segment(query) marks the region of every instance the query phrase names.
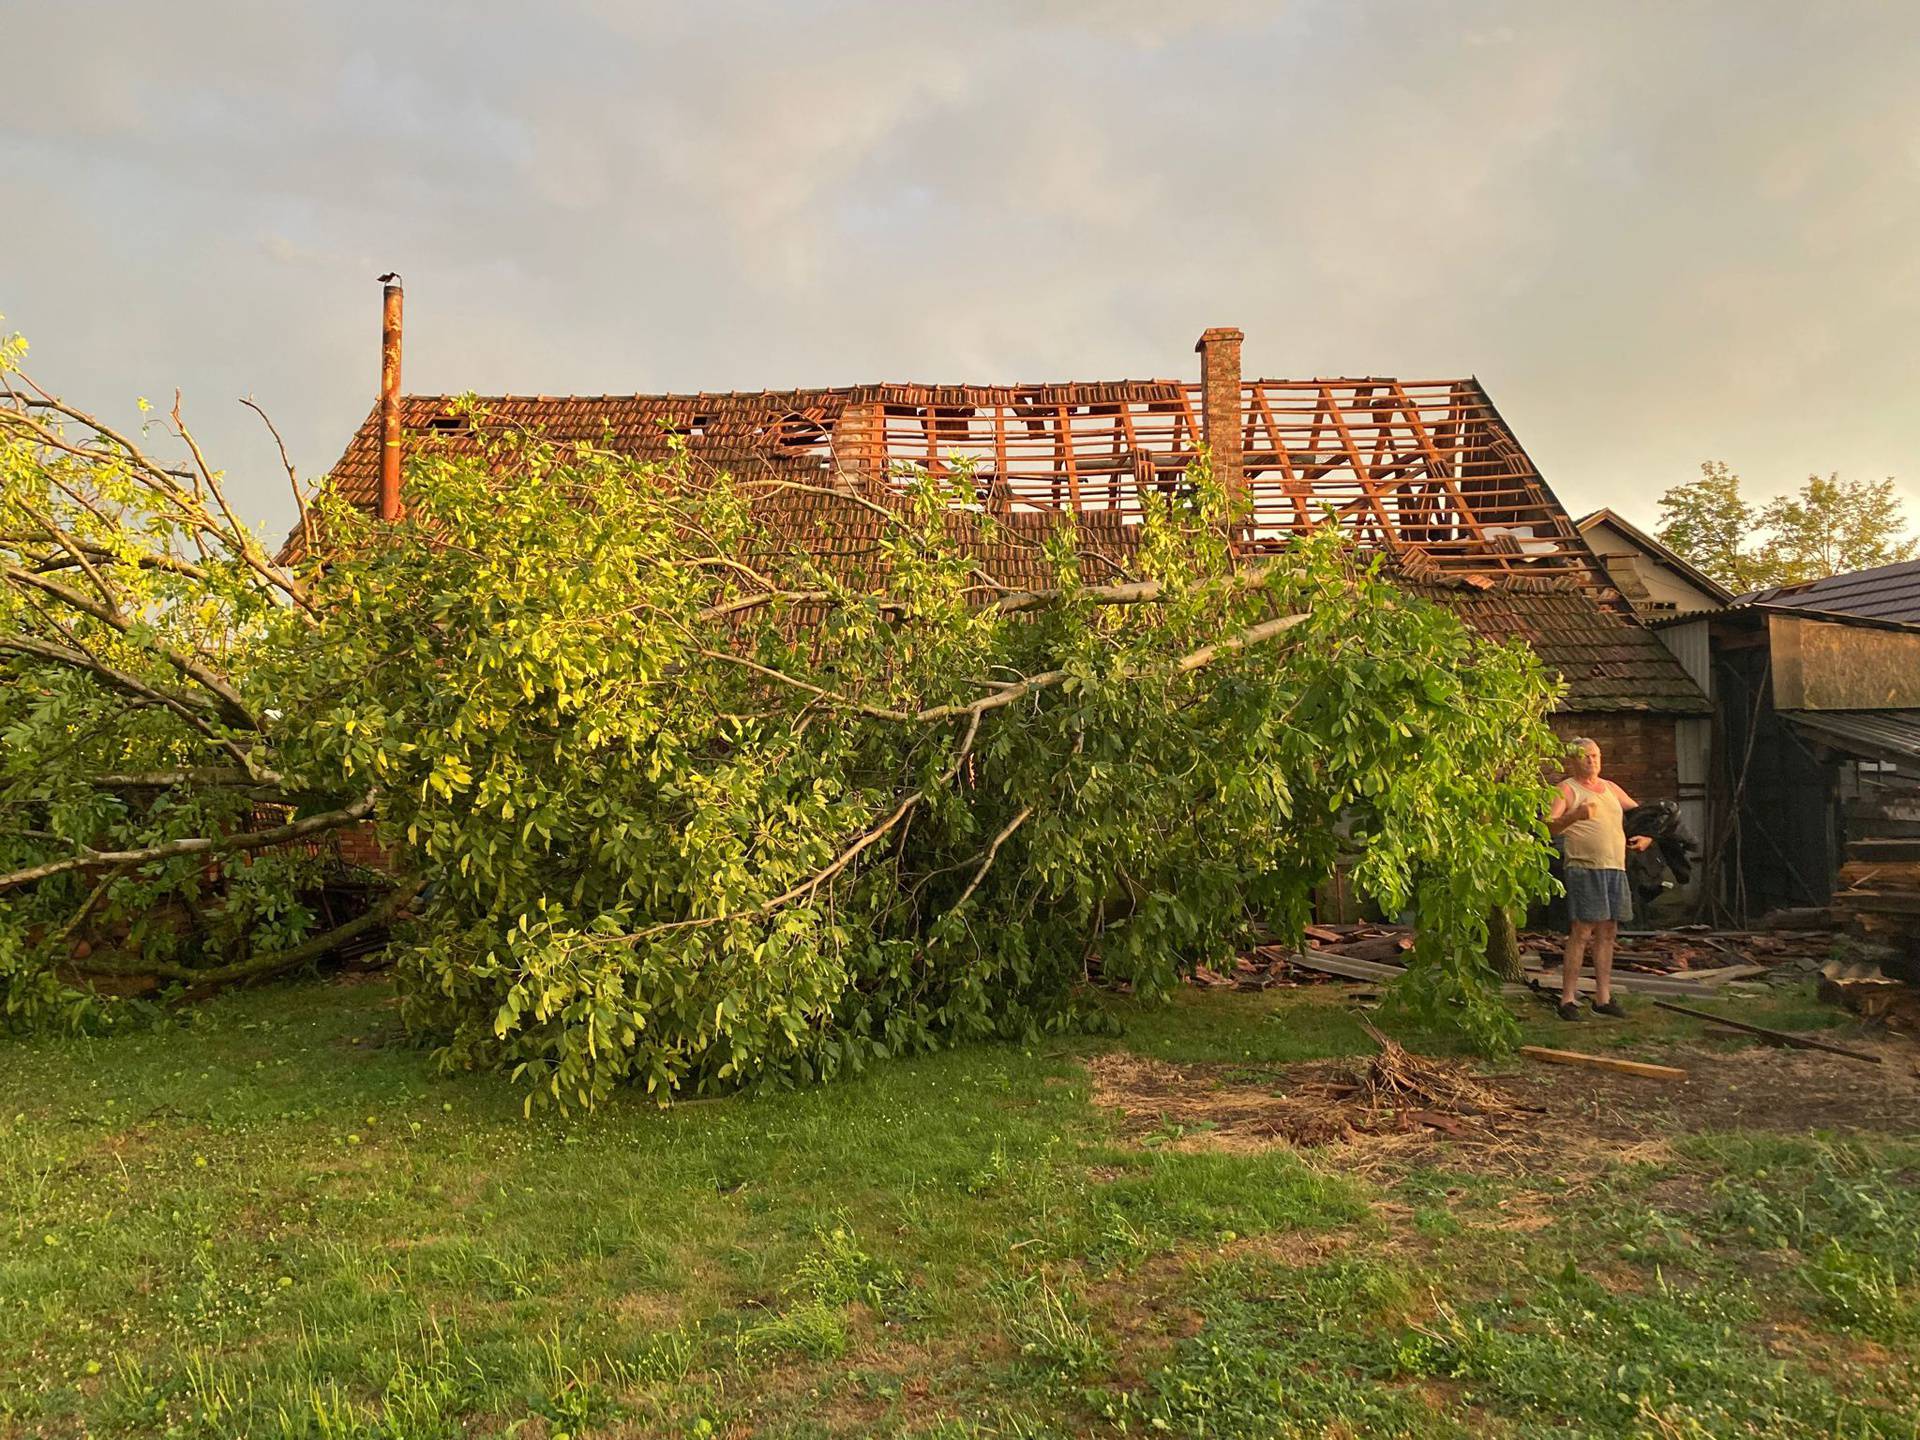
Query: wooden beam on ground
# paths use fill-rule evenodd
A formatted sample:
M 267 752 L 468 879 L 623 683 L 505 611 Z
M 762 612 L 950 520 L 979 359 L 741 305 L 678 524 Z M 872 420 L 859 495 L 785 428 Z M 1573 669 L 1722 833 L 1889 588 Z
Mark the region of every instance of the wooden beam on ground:
M 1729 981 L 1752 978 L 1768 973 L 1769 967 L 1761 965 L 1744 963 L 1709 969 L 1688 970 L 1676 972 L 1668 978 L 1681 979 L 1694 984 L 1717 986 Z
M 1835 905 L 1851 911 L 1867 911 L 1879 913 L 1920 915 L 1920 892 L 1852 890 L 1838 893 L 1833 897 Z
M 1405 967 L 1335 955 L 1304 946 L 1300 951 L 1283 951 L 1283 957 L 1290 964 L 1343 978 L 1370 981 L 1393 980 L 1405 974 Z
M 1812 1039 L 1786 1032 L 1726 1018 L 1666 1001 L 1654 1000 L 1655 1007 L 1760 1037 L 1776 1044 L 1838 1055 L 1866 1063 L 1881 1064 L 1883 1060 L 1881 1056 Z
M 1670 1080 L 1685 1080 L 1689 1078 L 1687 1071 L 1675 1067 L 1538 1046 L 1524 1046 L 1519 1049 L 1522 1055 L 1549 1063 L 1601 1069 L 1648 1078 Z
M 1347 979 L 1372 982 L 1391 981 L 1405 974 L 1405 966 L 1372 961 L 1332 954 L 1309 946 L 1296 950 L 1271 947 L 1279 957 L 1294 965 Z M 1626 993 L 1711 998 L 1717 993 L 1713 985 L 1666 976 L 1615 973 L 1613 987 Z M 1560 984 L 1560 972 L 1527 971 L 1524 978 L 1536 988 L 1547 987 L 1557 991 Z M 1583 975 L 1578 983 L 1582 992 L 1591 992 L 1595 986 L 1591 976 Z M 1526 994 L 1527 986 L 1510 983 L 1505 987 L 1507 993 Z
M 1629 993 L 1655 995 L 1669 995 L 1710 999 L 1716 992 L 1714 985 L 1672 975 L 1654 975 L 1616 970 L 1612 978 L 1612 988 Z M 1557 991 L 1562 983 L 1563 970 L 1526 970 L 1526 980 Z M 1595 990 L 1595 981 L 1589 972 L 1579 976 L 1577 987 L 1582 994 Z

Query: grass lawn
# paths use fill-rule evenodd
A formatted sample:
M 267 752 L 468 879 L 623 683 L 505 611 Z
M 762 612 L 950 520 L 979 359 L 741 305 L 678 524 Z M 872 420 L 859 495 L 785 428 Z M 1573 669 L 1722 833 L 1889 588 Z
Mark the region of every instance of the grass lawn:
M 515 1094 L 489 1077 L 441 1078 L 401 1039 L 384 983 L 318 983 L 225 997 L 173 1027 L 89 1041 L 0 1041 L 0 1436 L 913 1435 L 1466 1436 L 1920 1436 L 1920 1112 L 1909 1051 L 1876 1070 L 1834 1057 L 1756 1049 L 1657 1011 L 1573 1030 L 1530 1018 L 1536 1040 L 1675 1060 L 1695 1075 L 1687 1087 L 1520 1063 L 1502 1067 L 1508 1092 L 1544 1105 L 1530 1134 L 1478 1140 L 1428 1130 L 1301 1151 L 1207 1119 L 1206 1096 L 1284 1093 L 1313 1063 L 1372 1050 L 1340 990 L 1192 994 L 1153 1012 L 1119 1006 L 1124 1038 L 985 1047 L 892 1064 L 828 1089 L 659 1110 L 634 1100 L 576 1122 L 522 1118 Z M 1155 1075 L 1185 1105 L 1176 1117 L 1116 1099 L 1087 1066 Z M 1728 1003 L 1761 1023 L 1834 1024 L 1807 995 Z

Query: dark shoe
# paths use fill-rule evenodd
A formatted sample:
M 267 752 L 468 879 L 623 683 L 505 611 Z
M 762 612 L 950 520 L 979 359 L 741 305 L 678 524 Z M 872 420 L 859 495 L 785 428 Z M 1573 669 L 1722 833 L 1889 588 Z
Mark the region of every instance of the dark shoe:
M 1596 1013 L 1616 1018 L 1625 1018 L 1628 1012 L 1618 1001 L 1609 999 L 1605 1004 L 1595 1003 L 1592 1007 Z
M 1563 1001 L 1558 1003 L 1557 1010 L 1558 1016 L 1564 1021 L 1580 1021 L 1584 1019 L 1584 1015 L 1577 1003 Z

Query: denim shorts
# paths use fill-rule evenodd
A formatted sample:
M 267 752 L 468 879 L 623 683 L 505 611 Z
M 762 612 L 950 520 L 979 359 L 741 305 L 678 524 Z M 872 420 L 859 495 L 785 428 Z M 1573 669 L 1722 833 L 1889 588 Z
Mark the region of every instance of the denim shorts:
M 1599 869 L 1568 865 L 1565 869 L 1565 885 L 1570 919 L 1586 922 L 1618 921 L 1630 922 L 1634 915 L 1626 871 L 1618 869 Z

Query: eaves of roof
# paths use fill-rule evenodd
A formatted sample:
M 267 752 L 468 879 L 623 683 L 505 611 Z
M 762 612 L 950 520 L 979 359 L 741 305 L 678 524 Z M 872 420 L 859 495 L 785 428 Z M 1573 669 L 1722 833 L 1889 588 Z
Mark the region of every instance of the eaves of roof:
M 1751 615 L 1757 620 L 1771 614 L 1802 618 L 1827 623 L 1908 633 L 1920 633 L 1920 622 L 1884 618 L 1847 612 L 1775 603 L 1743 596 L 1724 608 L 1687 612 L 1650 619 L 1645 622 L 1652 629 L 1665 629 L 1702 620 L 1731 619 Z
M 1583 536 L 1592 527 L 1601 523 L 1612 524 L 1652 558 L 1690 583 L 1725 603 L 1731 603 L 1735 598 L 1734 592 L 1710 577 L 1658 540 L 1640 529 L 1609 508 L 1602 507 L 1574 522 Z
M 1739 597 L 1740 602 L 1785 606 L 1890 620 L 1920 622 L 1920 559 L 1844 573 L 1787 586 L 1770 587 Z
M 1521 638 L 1548 669 L 1561 677 L 1568 688 L 1559 708 L 1566 713 L 1627 712 L 1691 716 L 1711 713 L 1711 703 L 1664 644 L 1641 621 L 1609 611 L 1573 587 L 1523 587 L 1519 582 L 1486 588 L 1403 569 L 1390 575 L 1396 585 L 1450 610 L 1481 635 L 1494 639 Z
M 1781 712 L 1784 718 L 1825 744 L 1849 754 L 1900 764 L 1920 760 L 1920 709 L 1875 711 L 1803 711 Z

